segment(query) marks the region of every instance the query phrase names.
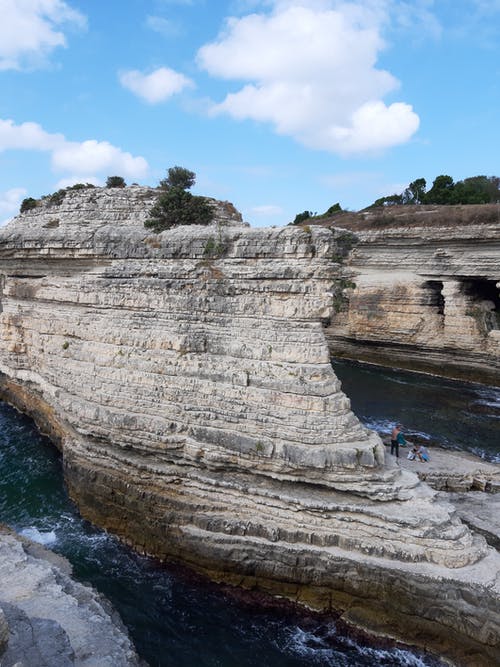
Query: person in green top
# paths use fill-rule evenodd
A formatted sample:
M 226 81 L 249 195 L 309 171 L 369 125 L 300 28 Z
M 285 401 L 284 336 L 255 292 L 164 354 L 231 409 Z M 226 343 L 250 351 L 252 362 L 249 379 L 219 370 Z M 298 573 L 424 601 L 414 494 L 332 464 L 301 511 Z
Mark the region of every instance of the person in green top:
M 396 424 L 392 430 L 391 439 L 391 454 L 395 453 L 396 457 L 399 457 L 399 446 L 406 446 L 409 444 L 404 437 L 403 433 L 401 432 L 402 426 L 401 424 Z

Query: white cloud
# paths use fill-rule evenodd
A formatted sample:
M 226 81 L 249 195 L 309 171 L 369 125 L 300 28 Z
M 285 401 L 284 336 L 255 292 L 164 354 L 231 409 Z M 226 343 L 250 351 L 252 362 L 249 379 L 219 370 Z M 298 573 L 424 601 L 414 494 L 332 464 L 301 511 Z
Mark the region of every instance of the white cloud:
M 17 125 L 11 120 L 6 120 L 0 119 L 0 151 L 14 149 L 50 151 L 60 145 L 64 144 L 65 140 L 64 136 L 60 134 L 51 134 L 46 132 L 39 124 L 32 122 L 27 122 Z
M 474 0 L 473 3 L 476 7 L 479 12 L 486 15 L 495 13 L 500 12 L 500 0 Z
M 52 163 L 55 169 L 61 171 L 71 171 L 78 167 L 78 172 L 86 174 L 113 170 L 124 176 L 144 176 L 147 171 L 147 163 L 143 157 L 133 157 L 130 153 L 125 152 L 106 141 L 87 140 L 80 143 L 74 142 L 66 142 L 61 146 L 55 149 L 52 154 Z
M 131 70 L 120 74 L 119 78 L 122 85 L 138 96 L 142 98 L 151 104 L 159 103 L 180 92 L 186 88 L 193 87 L 194 83 L 182 74 L 175 71 L 169 68 L 161 67 L 149 74 L 144 74 L 137 70 Z
M 106 141 L 88 140 L 81 142 L 68 141 L 62 134 L 53 134 L 46 132 L 38 123 L 28 122 L 17 125 L 11 120 L 0 120 L 0 152 L 6 150 L 31 150 L 44 151 L 50 153 L 52 166 L 55 171 L 69 172 L 73 175 L 78 174 L 86 176 L 78 176 L 78 180 L 92 181 L 98 173 L 107 174 L 111 172 L 127 177 L 144 177 L 148 170 L 147 161 L 142 157 L 135 157 Z
M 66 47 L 66 38 L 64 34 L 59 28 L 64 25 L 84 27 L 86 22 L 85 17 L 62 0 L 0 0 L 1 19 L 0 24 L 0 70 L 19 69 L 38 66 L 44 63 L 47 57 L 56 47 Z
M 180 25 L 176 22 L 165 18 L 160 16 L 148 15 L 146 19 L 146 27 L 160 34 L 165 37 L 177 36 L 181 31 Z
M 19 212 L 19 208 L 22 200 L 26 194 L 26 190 L 20 187 L 10 189 L 1 193 L 0 194 L 0 226 L 2 226 L 8 222 L 11 218 Z M 9 216 L 3 220 L 3 216 Z
M 443 28 L 436 15 L 431 11 L 432 7 L 432 0 L 414 0 L 411 2 L 391 2 L 390 7 L 390 12 L 394 23 L 398 30 L 406 32 L 406 38 L 414 42 L 419 41 L 428 36 L 438 39 L 442 36 Z
M 408 141 L 418 128 L 419 119 L 409 104 L 398 102 L 388 105 L 383 102 L 383 97 L 399 88 L 398 80 L 387 71 L 375 68 L 378 55 L 385 45 L 381 35 L 382 26 L 388 19 L 384 2 L 352 3 L 337 3 L 325 0 L 286 0 L 275 3 L 272 13 L 256 13 L 239 18 L 228 18 L 225 30 L 215 42 L 203 46 L 198 53 L 198 64 L 212 75 L 225 79 L 247 82 L 239 91 L 227 94 L 224 100 L 213 107 L 213 113 L 226 113 L 238 119 L 249 119 L 271 123 L 279 134 L 291 136 L 306 146 L 342 154 L 361 153 L 379 150 Z
M 275 205 L 259 205 L 251 208 L 251 212 L 256 215 L 264 217 L 279 215 L 284 213 L 282 207 Z

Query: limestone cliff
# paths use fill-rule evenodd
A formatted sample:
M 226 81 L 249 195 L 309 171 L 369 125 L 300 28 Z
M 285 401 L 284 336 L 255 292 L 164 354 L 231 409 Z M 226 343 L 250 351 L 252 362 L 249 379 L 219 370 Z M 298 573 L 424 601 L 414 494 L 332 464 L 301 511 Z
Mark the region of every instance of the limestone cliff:
M 418 616 L 428 635 L 447 652 L 464 646 L 479 666 L 498 656 L 500 634 L 499 555 L 461 523 L 453 509 L 411 473 L 386 460 L 380 438 L 359 424 L 331 368 L 324 327 L 334 317 L 339 296 L 344 287 L 345 232 L 316 228 L 252 229 L 242 226 L 229 205 L 219 205 L 220 216 L 213 227 L 180 227 L 158 235 L 147 233 L 142 224 L 156 192 L 143 188 L 70 192 L 58 207 L 44 205 L 19 217 L 0 233 L 0 270 L 2 277 L 0 332 L 0 366 L 3 397 L 34 416 L 62 448 L 67 484 L 83 515 L 142 550 L 163 558 L 178 558 L 214 578 L 279 593 L 315 607 L 343 609 L 351 620 L 385 617 L 395 633 L 395 617 Z
M 358 214 L 357 219 L 347 218 L 347 227 L 356 233 L 357 238 L 346 264 L 349 280 L 348 287 L 327 332 L 332 354 L 394 366 L 498 385 L 500 376 L 500 208 L 485 206 L 481 221 L 479 207 L 411 207 L 396 207 L 395 212 Z M 343 224 L 341 218 L 332 224 Z

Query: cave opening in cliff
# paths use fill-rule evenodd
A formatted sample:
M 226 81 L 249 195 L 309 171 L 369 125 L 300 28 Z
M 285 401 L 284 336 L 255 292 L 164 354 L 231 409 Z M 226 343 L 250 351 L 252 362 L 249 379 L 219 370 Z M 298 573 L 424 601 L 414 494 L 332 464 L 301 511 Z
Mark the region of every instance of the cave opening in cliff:
M 424 286 L 427 290 L 427 305 L 437 308 L 437 314 L 444 315 L 445 301 L 444 296 L 442 292 L 443 288 L 443 282 L 435 280 L 429 280 L 424 283 Z
M 500 329 L 500 295 L 496 280 L 478 279 L 466 279 L 463 284 L 464 293 L 470 300 L 470 306 L 471 314 L 481 314 L 484 325 L 488 331 L 494 329 Z

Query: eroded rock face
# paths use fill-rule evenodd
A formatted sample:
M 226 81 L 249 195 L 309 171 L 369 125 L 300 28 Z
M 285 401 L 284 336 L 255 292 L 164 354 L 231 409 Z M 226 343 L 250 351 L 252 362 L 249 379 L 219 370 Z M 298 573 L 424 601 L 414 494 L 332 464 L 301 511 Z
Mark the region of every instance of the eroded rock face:
M 345 298 L 327 333 L 332 353 L 336 356 L 344 356 L 383 364 L 498 385 L 500 376 L 500 221 L 480 225 L 428 227 L 417 225 L 357 232 L 359 243 L 355 246 L 346 264 L 350 285 L 344 292 Z
M 58 211 L 58 226 L 51 222 L 54 211 L 47 206 L 20 217 L 0 233 L 0 270 L 3 275 L 0 362 L 3 397 L 32 414 L 61 446 L 68 486 L 84 515 L 144 551 L 165 558 L 177 558 L 216 579 L 276 592 L 317 608 L 385 608 L 389 615 L 416 614 L 436 626 L 444 638 L 454 629 L 481 656 L 497 655 L 500 632 L 498 554 L 460 522 L 453 509 L 411 473 L 386 460 L 381 440 L 357 421 L 331 367 L 323 326 L 334 317 L 338 295 L 345 286 L 339 255 L 344 255 L 343 233 L 317 228 L 252 229 L 220 222 L 211 227 L 181 227 L 154 236 L 143 229 L 145 195 L 135 188 L 127 198 L 127 190 L 70 193 Z M 456 596 L 468 601 L 457 623 Z M 90 196 L 96 196 L 100 208 L 91 208 Z
M 0 662 L 3 667 L 22 665 L 29 667 L 139 667 L 140 661 L 116 613 L 102 597 L 91 588 L 75 582 L 68 574 L 69 565 L 62 557 L 49 553 L 41 546 L 19 537 L 0 527 Z

